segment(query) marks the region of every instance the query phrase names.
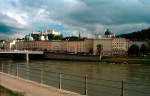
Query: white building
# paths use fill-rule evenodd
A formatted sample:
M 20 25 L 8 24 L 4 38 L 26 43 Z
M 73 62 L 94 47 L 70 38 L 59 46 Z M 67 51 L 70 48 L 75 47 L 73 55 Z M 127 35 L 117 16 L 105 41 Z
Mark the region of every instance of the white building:
M 1 40 L 0 43 L 0 49 L 4 49 L 4 45 L 5 41 L 3 40 Z
M 11 41 L 6 41 L 3 46 L 4 46 L 4 49 L 9 50 L 15 50 L 15 48 L 16 40 L 9 40 Z
M 58 36 L 56 35 L 61 35 L 61 33 L 51 29 L 48 30 L 47 30 L 40 32 L 32 32 L 32 34 L 41 35 L 41 34 L 45 35 L 52 34 Z

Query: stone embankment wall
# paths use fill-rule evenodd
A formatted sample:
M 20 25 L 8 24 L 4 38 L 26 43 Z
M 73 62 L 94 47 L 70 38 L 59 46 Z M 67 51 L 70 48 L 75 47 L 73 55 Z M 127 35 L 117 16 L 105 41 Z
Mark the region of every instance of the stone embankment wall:
M 79 61 L 99 61 L 99 56 L 98 56 L 94 55 L 96 56 L 90 55 L 83 55 L 69 54 L 60 54 L 56 53 L 58 54 L 54 53 L 46 52 L 44 54 L 45 59 L 59 60 L 66 60 Z

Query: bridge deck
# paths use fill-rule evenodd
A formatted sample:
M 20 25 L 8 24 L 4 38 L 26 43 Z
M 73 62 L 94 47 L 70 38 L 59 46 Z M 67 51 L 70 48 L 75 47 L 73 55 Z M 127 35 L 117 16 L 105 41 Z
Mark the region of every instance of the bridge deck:
M 1 85 L 11 90 L 19 92 L 23 92 L 25 95 L 26 96 L 80 96 L 79 94 L 68 91 L 60 90 L 53 87 L 50 87 L 38 84 L 34 82 L 28 81 L 21 79 L 19 79 L 15 77 L 11 76 L 7 74 L 3 73 L 0 72 L 0 85 Z
M 27 51 L 15 50 L 12 50 L 8 51 L 0 51 L 0 54 L 27 54 L 25 53 L 32 54 L 43 54 L 43 51 Z

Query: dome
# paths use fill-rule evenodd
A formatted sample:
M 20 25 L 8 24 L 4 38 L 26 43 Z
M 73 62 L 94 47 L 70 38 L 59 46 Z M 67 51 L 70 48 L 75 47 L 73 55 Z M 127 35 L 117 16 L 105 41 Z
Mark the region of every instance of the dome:
M 46 40 L 45 39 L 43 35 L 41 36 L 40 37 L 41 42 L 42 41 Z
M 33 41 L 33 37 L 30 35 L 26 35 L 25 38 L 27 41 Z
M 25 38 L 27 40 L 29 36 L 30 35 L 26 35 Z
M 48 36 L 46 34 L 45 40 L 49 40 Z
M 105 33 L 105 35 L 112 35 L 112 34 L 109 30 L 108 28 Z
M 95 34 L 95 38 L 98 39 L 102 38 L 102 36 L 98 34 Z
M 31 36 L 29 36 L 29 41 L 33 41 L 33 37 Z
M 115 37 L 115 33 L 114 35 L 111 31 L 110 32 L 108 28 L 105 33 L 105 37 L 108 38 L 110 38 Z

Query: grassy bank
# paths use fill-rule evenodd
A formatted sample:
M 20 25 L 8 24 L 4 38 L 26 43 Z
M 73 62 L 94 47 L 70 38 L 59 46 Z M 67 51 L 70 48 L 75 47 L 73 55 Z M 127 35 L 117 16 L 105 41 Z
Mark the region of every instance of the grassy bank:
M 0 85 L 0 96 L 25 96 L 23 94 L 16 92 L 10 90 Z
M 114 63 L 118 63 L 131 64 L 150 64 L 150 57 L 104 57 L 102 60 L 102 62 Z

